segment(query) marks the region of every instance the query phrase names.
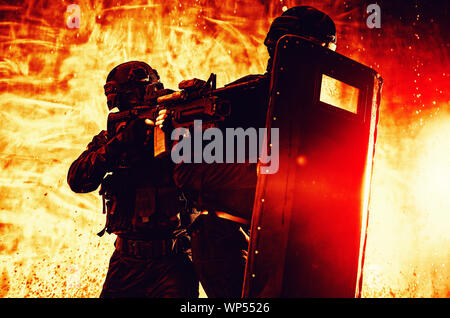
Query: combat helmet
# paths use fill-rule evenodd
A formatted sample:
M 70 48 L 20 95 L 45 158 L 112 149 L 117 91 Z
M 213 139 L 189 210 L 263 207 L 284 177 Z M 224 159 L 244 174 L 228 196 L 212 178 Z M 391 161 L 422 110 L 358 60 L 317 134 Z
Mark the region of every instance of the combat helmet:
M 274 19 L 264 42 L 269 52 L 270 57 L 273 57 L 274 52 L 277 41 L 284 35 L 288 34 L 299 35 L 320 45 L 325 46 L 333 50 L 336 48 L 336 28 L 332 19 L 326 14 L 319 10 L 309 6 L 296 6 L 287 10 L 280 16 Z
M 107 100 L 108 109 L 110 110 L 116 107 L 120 110 L 124 110 L 132 107 L 144 101 L 145 92 L 147 85 L 159 82 L 159 76 L 156 70 L 150 67 L 147 63 L 139 61 L 130 61 L 116 66 L 110 72 L 107 77 L 104 89 Z

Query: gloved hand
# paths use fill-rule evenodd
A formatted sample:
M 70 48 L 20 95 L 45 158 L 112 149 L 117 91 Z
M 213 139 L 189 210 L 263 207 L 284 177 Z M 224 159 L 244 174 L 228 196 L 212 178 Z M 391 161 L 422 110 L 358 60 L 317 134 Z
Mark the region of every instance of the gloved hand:
M 148 119 L 141 119 L 139 118 L 132 121 L 122 130 L 113 138 L 110 140 L 106 146 L 106 150 L 108 154 L 112 156 L 116 156 L 122 153 L 127 150 L 131 147 L 138 147 L 143 146 L 151 132 L 151 128 L 155 125 L 154 122 Z
M 165 133 L 169 133 L 170 134 L 173 127 L 172 126 L 171 118 L 168 113 L 167 109 L 163 109 L 158 112 L 158 116 L 156 119 L 155 125 L 162 129 Z
M 117 138 L 123 143 L 128 146 L 140 146 L 144 143 L 151 131 L 150 128 L 155 125 L 152 120 L 146 119 L 141 119 L 139 118 L 132 121 L 122 130 L 117 134 Z

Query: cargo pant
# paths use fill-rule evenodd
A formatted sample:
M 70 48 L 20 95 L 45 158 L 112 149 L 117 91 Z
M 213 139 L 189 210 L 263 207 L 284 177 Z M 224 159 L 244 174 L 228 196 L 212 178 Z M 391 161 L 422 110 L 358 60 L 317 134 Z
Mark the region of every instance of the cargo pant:
M 187 253 L 175 253 L 167 255 L 158 256 L 150 256 L 138 255 L 119 248 L 116 243 L 116 249 L 111 257 L 107 275 L 103 287 L 100 297 L 103 298 L 197 298 L 199 294 L 199 288 L 198 279 L 191 261 Z
M 245 234 L 238 223 L 223 219 L 209 213 L 208 215 L 199 215 L 191 226 L 190 231 L 193 263 L 203 288 L 209 298 L 240 298 L 242 294 L 243 281 L 247 256 L 248 243 Z
M 248 245 L 246 237 L 242 230 L 242 224 L 217 217 L 212 211 L 221 211 L 250 221 L 252 212 L 257 175 L 256 174 L 256 164 L 180 164 L 175 167 L 174 176 L 175 183 L 182 189 L 188 199 L 192 201 L 197 209 L 211 211 L 206 215 L 199 215 L 190 228 L 193 262 L 201 283 L 208 297 L 217 298 L 241 298 Z

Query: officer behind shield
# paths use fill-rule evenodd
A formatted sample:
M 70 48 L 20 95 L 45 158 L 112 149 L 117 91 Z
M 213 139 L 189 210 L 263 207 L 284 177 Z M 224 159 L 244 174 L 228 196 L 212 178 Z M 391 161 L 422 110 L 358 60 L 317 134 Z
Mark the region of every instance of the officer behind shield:
M 70 167 L 68 175 L 68 183 L 74 192 L 83 193 L 94 191 L 100 185 L 107 217 L 105 229 L 100 232 L 100 237 L 105 232 L 116 234 L 115 250 L 111 258 L 109 267 L 100 297 L 145 297 L 160 298 L 164 297 L 189 298 L 198 297 L 198 280 L 183 243 L 186 237 L 180 227 L 178 191 L 173 180 L 173 165 L 170 158 L 154 159 L 151 142 L 154 123 L 147 119 L 135 119 L 128 122 L 124 122 L 99 133 Z M 150 84 L 162 87 L 157 72 L 144 62 L 133 61 L 118 65 L 108 75 L 105 90 L 109 109 L 116 107 L 121 111 L 142 105 L 146 88 Z
M 245 233 L 251 220 L 257 177 L 257 165 L 252 163 L 232 164 L 195 164 L 181 163 L 176 166 L 174 177 L 176 183 L 193 203 L 197 210 L 202 211 L 190 228 L 192 233 L 192 251 L 193 261 L 204 289 L 209 297 L 241 297 L 248 244 L 248 237 Z M 220 128 L 232 127 L 255 128 L 265 127 L 266 114 L 269 102 L 269 91 L 274 54 L 277 41 L 285 34 L 299 35 L 315 43 L 336 50 L 336 30 L 334 22 L 328 15 L 312 7 L 306 6 L 298 6 L 289 9 L 273 21 L 264 43 L 268 49 L 269 57 L 266 74 L 260 75 L 248 75 L 230 84 L 242 83 L 258 79 L 259 87 L 243 95 L 228 96 L 232 106 L 231 116 Z M 157 125 L 167 126 L 166 113 L 162 111 L 156 121 Z

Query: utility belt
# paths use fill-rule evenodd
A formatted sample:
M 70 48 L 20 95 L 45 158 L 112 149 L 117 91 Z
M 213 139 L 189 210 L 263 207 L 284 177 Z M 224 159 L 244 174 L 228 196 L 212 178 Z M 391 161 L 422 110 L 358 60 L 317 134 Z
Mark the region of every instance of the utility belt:
M 184 245 L 178 243 L 176 238 L 172 239 L 154 240 L 145 241 L 139 240 L 132 240 L 128 239 L 118 236 L 115 243 L 116 250 L 120 252 L 121 255 L 141 259 L 153 259 L 171 255 L 181 254 L 186 253 L 186 249 Z

